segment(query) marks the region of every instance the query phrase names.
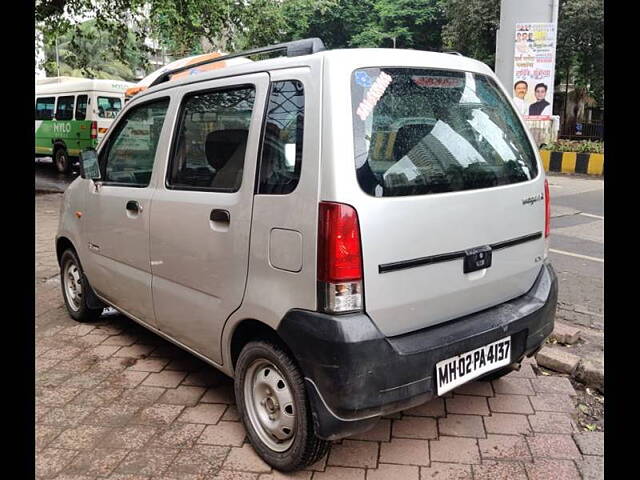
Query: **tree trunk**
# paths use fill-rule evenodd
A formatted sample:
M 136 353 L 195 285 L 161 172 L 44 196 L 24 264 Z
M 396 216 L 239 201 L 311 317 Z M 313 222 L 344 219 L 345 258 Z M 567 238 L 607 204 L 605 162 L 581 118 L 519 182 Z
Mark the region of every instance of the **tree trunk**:
M 564 135 L 566 135 L 566 125 L 567 117 L 568 95 L 569 73 L 570 68 L 570 64 L 567 65 L 566 74 L 565 90 L 564 105 L 564 113 L 562 130 Z

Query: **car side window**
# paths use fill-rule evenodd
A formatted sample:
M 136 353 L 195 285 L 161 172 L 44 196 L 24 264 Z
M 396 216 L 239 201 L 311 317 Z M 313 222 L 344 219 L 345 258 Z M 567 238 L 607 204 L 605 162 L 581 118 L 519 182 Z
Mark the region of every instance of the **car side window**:
M 80 95 L 77 97 L 75 115 L 75 120 L 85 120 L 88 100 L 88 95 Z
M 263 194 L 286 194 L 292 192 L 298 184 L 301 169 L 304 114 L 304 92 L 302 83 L 296 80 L 272 82 L 264 129 L 258 193 Z
M 53 118 L 53 114 L 55 105 L 55 97 L 42 97 L 37 99 L 36 101 L 35 120 L 50 120 Z
M 101 165 L 104 181 L 134 187 L 147 187 L 150 181 L 157 146 L 169 103 L 169 99 L 163 99 L 144 104 L 133 108 L 117 124 L 113 133 L 109 138 L 105 154 L 101 156 Z
M 74 102 L 75 98 L 74 96 L 62 96 L 58 98 L 55 116 L 56 120 L 68 121 L 73 119 Z
M 184 98 L 170 165 L 167 175 L 167 187 L 171 189 L 204 190 L 227 192 L 236 192 L 241 186 L 247 141 L 255 97 L 255 89 L 251 86 L 244 86 L 237 88 L 195 93 Z

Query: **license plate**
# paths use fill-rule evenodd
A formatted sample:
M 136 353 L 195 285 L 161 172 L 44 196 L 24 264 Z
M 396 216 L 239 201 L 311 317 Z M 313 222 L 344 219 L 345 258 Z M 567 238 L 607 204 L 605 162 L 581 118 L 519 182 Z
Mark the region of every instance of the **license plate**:
M 506 337 L 502 339 L 487 345 L 448 359 L 441 361 L 436 364 L 437 395 L 441 395 L 463 384 L 472 379 L 503 366 L 505 366 L 511 363 L 510 337 Z

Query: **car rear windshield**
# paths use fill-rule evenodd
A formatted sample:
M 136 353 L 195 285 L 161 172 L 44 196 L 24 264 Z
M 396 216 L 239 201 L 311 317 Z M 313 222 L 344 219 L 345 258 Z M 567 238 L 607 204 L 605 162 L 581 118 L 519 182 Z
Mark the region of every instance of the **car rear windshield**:
M 522 182 L 535 178 L 538 172 L 536 158 L 519 118 L 495 82 L 487 76 L 468 72 L 387 67 L 358 69 L 354 72 L 351 79 L 355 160 L 358 182 L 366 193 L 377 197 L 417 195 L 477 189 Z

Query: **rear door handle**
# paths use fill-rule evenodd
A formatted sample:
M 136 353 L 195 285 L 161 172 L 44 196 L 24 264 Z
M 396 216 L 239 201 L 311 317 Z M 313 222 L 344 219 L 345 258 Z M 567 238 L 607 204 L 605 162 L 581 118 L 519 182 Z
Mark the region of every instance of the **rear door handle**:
M 143 209 L 142 208 L 137 201 L 131 200 L 127 202 L 126 206 L 126 210 L 137 213 L 141 213 Z
M 230 216 L 229 211 L 222 209 L 213 209 L 210 215 L 210 219 L 212 222 L 216 222 L 229 224 L 230 222 Z

